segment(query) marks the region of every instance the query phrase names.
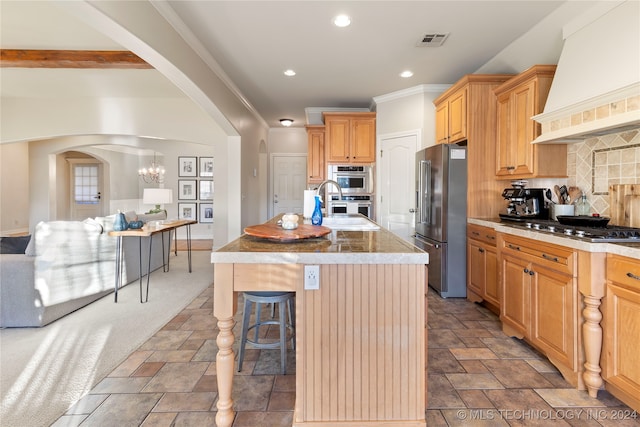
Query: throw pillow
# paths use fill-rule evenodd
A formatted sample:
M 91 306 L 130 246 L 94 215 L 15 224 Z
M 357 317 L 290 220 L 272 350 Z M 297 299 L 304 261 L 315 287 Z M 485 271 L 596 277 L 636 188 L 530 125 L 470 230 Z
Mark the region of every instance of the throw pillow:
M 0 254 L 24 254 L 28 244 L 31 239 L 30 235 L 25 236 L 9 237 L 0 237 Z

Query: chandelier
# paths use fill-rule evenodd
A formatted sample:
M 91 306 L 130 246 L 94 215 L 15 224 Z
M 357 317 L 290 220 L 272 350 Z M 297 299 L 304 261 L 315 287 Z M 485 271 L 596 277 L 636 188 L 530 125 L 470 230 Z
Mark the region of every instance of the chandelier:
M 140 178 L 146 183 L 162 183 L 164 180 L 164 175 L 165 171 L 164 167 L 156 163 L 156 155 L 154 152 L 154 159 L 149 168 L 143 168 L 139 169 L 138 173 Z

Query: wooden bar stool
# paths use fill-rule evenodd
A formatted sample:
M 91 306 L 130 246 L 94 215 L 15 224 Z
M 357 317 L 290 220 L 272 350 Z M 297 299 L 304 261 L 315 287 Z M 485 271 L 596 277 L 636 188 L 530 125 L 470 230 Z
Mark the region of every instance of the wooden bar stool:
M 281 372 L 283 376 L 286 372 L 286 356 L 287 342 L 290 338 L 292 347 L 295 351 L 295 313 L 293 309 L 295 294 L 294 292 L 243 292 L 245 302 L 244 307 L 240 345 L 238 359 L 238 371 L 241 371 L 245 350 L 245 346 L 247 342 L 251 343 L 255 348 L 263 349 L 280 348 L 281 352 Z M 279 325 L 279 341 L 259 341 L 259 328 L 263 325 Z M 266 320 L 261 320 L 261 304 L 278 304 L 279 314 L 278 319 Z M 255 323 L 250 325 L 250 317 L 252 309 L 251 304 L 256 303 L 256 312 Z M 255 327 L 255 338 L 252 340 L 248 338 L 248 332 Z M 289 322 L 287 324 L 287 310 L 288 308 Z M 289 337 L 287 337 L 287 328 L 289 331 Z

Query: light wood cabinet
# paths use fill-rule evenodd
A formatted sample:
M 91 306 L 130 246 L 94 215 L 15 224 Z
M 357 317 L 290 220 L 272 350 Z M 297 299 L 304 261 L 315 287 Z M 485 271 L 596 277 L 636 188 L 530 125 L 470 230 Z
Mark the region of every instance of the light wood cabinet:
M 548 357 L 551 362 L 560 370 L 567 381 L 581 388 L 585 385 L 580 374 L 583 369 L 578 360 L 579 333 L 578 328 L 582 323 L 578 303 L 577 253 L 569 248 L 499 233 L 498 238 L 498 255 L 502 294 L 500 319 L 505 333 L 525 339 Z
M 323 114 L 325 123 L 325 138 L 326 160 L 327 164 L 332 163 L 370 163 L 375 162 L 376 113 L 351 113 L 347 114 L 341 113 L 327 112 Z
M 307 184 L 318 184 L 325 180 L 326 173 L 325 150 L 325 125 L 309 125 L 306 126 L 308 137 L 307 171 Z
M 640 411 L 640 352 L 638 352 L 638 340 L 640 336 L 640 260 L 609 254 L 607 254 L 606 271 L 607 283 L 603 309 L 604 315 L 603 327 L 604 331 L 603 374 L 607 390 L 636 410 Z
M 556 67 L 555 65 L 536 65 L 507 81 L 495 89 L 497 100 L 497 134 L 496 157 L 496 177 L 504 179 L 513 179 L 543 177 L 567 177 L 566 162 L 567 151 L 565 144 L 532 144 L 533 140 L 540 135 L 541 126 L 530 117 L 542 113 L 551 85 Z
M 500 306 L 500 301 L 498 273 L 496 242 L 496 231 L 490 228 L 471 224 L 467 224 L 467 298 L 474 302 L 487 301 L 489 309 L 499 314 Z
M 436 143 L 440 144 L 445 143 L 456 143 L 467 139 L 467 88 L 463 87 L 444 99 L 439 100 L 436 106 Z
M 434 100 L 436 124 L 436 139 L 438 143 L 451 142 L 467 143 L 467 188 L 468 192 L 467 209 L 467 216 L 477 218 L 497 218 L 500 211 L 504 206 L 504 200 L 501 195 L 505 185 L 496 179 L 495 173 L 496 151 L 495 147 L 496 135 L 496 101 L 494 89 L 514 76 L 504 74 L 470 74 L 462 78 Z

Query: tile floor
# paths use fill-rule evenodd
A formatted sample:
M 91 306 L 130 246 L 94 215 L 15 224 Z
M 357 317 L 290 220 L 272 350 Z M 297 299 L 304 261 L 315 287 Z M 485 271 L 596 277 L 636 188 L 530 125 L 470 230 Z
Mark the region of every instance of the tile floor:
M 604 390 L 600 391 L 597 399 L 590 398 L 587 393 L 574 390 L 547 360 L 526 344 L 503 334 L 496 316 L 484 308 L 463 299 L 442 299 L 430 292 L 428 314 L 429 341 L 427 426 L 639 426 L 640 422 L 630 409 Z M 215 365 L 217 327 L 212 315 L 213 288 L 209 288 L 144 344 L 56 422 L 53 426 L 214 426 L 215 408 L 217 393 Z M 243 371 L 234 378 L 235 427 L 258 426 L 291 426 L 295 396 L 295 360 L 290 350 L 288 361 L 288 375 L 279 375 L 279 350 L 247 350 Z

